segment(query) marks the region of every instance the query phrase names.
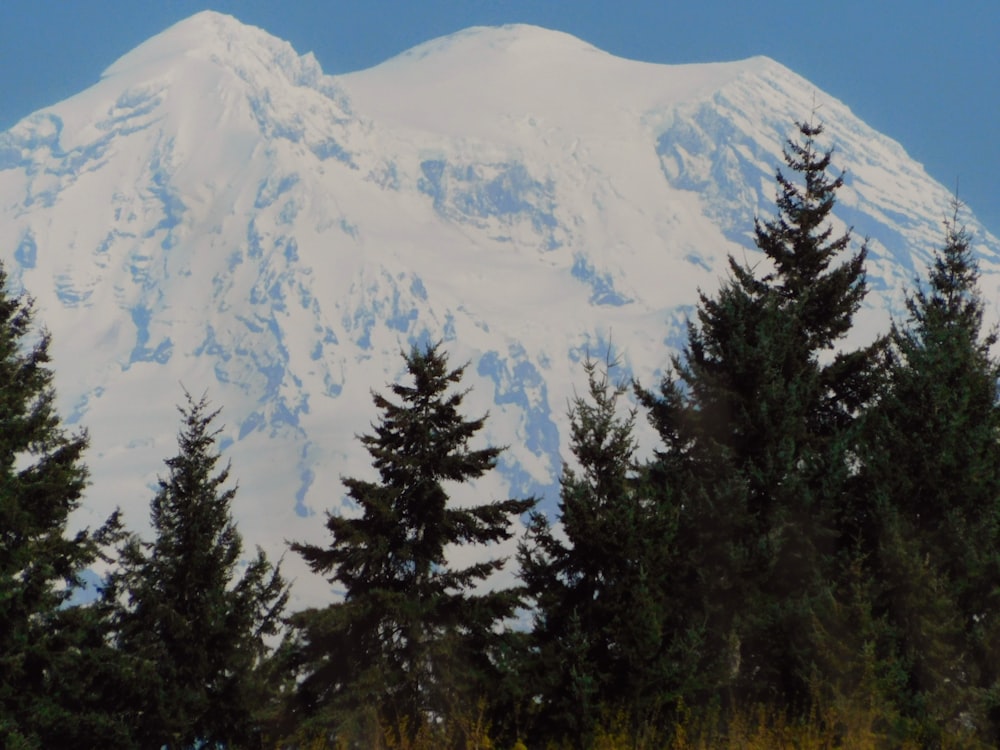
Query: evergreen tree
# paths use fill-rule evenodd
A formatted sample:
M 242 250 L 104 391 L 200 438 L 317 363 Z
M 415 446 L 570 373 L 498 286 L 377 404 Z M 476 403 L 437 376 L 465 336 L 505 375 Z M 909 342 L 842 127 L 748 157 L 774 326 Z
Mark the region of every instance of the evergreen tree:
M 688 344 L 656 394 L 641 388 L 637 392 L 662 440 L 651 472 L 678 512 L 678 538 L 685 541 L 685 557 L 669 574 L 690 584 L 694 620 L 705 624 L 704 672 L 726 696 L 742 701 L 760 700 L 801 707 L 808 701 L 810 673 L 816 656 L 815 623 L 834 596 L 838 554 L 846 544 L 854 518 L 847 490 L 855 415 L 873 396 L 872 364 L 876 347 L 834 354 L 864 296 L 864 247 L 839 262 L 849 249 L 851 234 L 834 235 L 830 215 L 843 177 L 830 177 L 831 153 L 816 149 L 821 126 L 798 124 L 799 140 L 789 140 L 784 157 L 797 182 L 778 171 L 777 219 L 755 222 L 755 242 L 766 257 L 764 273 L 730 259 L 731 276 L 714 298 L 702 293 L 696 322 L 689 327 Z
M 89 634 L 101 631 L 92 611 L 68 604 L 73 593 L 82 583 L 81 573 L 100 559 L 102 547 L 118 533 L 117 515 L 96 532 L 67 533 L 70 514 L 79 507 L 88 472 L 81 458 L 88 442 L 85 432 L 66 434 L 55 408 L 48 333 L 33 330 L 34 304 L 26 295 L 10 293 L 6 274 L 0 264 L 0 745 L 10 748 L 92 747 L 117 736 L 114 719 L 91 701 L 87 691 L 88 669 L 93 652 L 88 645 Z M 104 648 L 99 638 L 94 648 Z
M 929 726 L 927 731 L 950 732 L 971 722 L 994 742 L 1000 735 L 1000 497 L 1000 411 L 998 387 L 1000 364 L 990 353 L 997 340 L 996 330 L 983 331 L 983 302 L 978 289 L 978 269 L 970 245 L 970 237 L 958 223 L 959 205 L 956 201 L 942 250 L 936 254 L 927 282 L 906 300 L 909 316 L 905 327 L 893 326 L 885 370 L 888 374 L 884 396 L 867 418 L 862 479 L 865 492 L 873 499 L 873 573 L 881 583 L 880 606 L 897 634 L 900 662 L 906 674 L 905 692 L 899 697 L 905 713 Z
M 562 534 L 557 534 L 543 513 L 532 513 L 527 536 L 519 549 L 521 575 L 534 608 L 535 685 L 541 702 L 534 738 L 571 739 L 575 746 L 588 746 L 593 728 L 609 716 L 625 711 L 635 732 L 664 713 L 683 691 L 684 653 L 678 648 L 676 606 L 662 576 L 675 552 L 675 518 L 654 502 L 635 462 L 634 409 L 622 414 L 619 402 L 628 389 L 624 384 L 611 385 L 609 372 L 616 366 L 609 358 L 602 373 L 589 358 L 584 365 L 588 381 L 588 396 L 575 396 L 570 405 L 570 446 L 579 468 L 564 466 L 559 507 Z
M 383 723 L 410 739 L 455 711 L 470 710 L 496 677 L 496 626 L 513 613 L 521 597 L 515 589 L 478 592 L 474 589 L 505 563 L 499 558 L 462 568 L 453 566 L 446 555 L 450 547 L 498 542 L 510 538 L 512 518 L 534 506 L 531 500 L 507 500 L 457 508 L 450 500 L 446 484 L 473 481 L 494 467 L 501 448 L 471 448 L 469 444 L 483 426 L 485 418 L 467 420 L 459 412 L 465 393 L 450 391 L 462 378 L 464 367 L 451 369 L 437 345 L 421 350 L 414 348 L 404 358 L 412 383 L 389 386 L 397 401 L 375 393 L 373 401 L 382 414 L 372 433 L 359 437 L 371 456 L 380 480 L 344 479 L 349 496 L 361 513 L 356 516 L 328 515 L 327 526 L 333 538 L 330 546 L 292 544 L 312 568 L 343 588 L 344 601 L 296 614 L 291 621 L 299 630 L 299 659 L 304 673 L 294 707 L 300 723 L 347 737 L 379 736 Z
M 195 402 L 188 395 L 186 407 L 180 409 L 184 425 L 178 436 L 179 454 L 165 461 L 169 470 L 151 504 L 151 520 L 156 539 L 148 544 L 132 536 L 121 548 L 119 566 L 107 583 L 104 600 L 115 610 L 117 645 L 125 657 L 125 686 L 134 694 L 128 704 L 138 746 L 177 748 L 246 746 L 259 731 L 254 714 L 268 699 L 260 668 L 267 651 L 265 639 L 278 633 L 288 591 L 277 567 L 272 566 L 261 549 L 238 577 L 243 543 L 229 511 L 237 490 L 228 484 L 229 466 L 216 470 L 220 456 L 214 447 L 218 432 L 211 425 L 219 412 L 210 412 L 205 398 Z

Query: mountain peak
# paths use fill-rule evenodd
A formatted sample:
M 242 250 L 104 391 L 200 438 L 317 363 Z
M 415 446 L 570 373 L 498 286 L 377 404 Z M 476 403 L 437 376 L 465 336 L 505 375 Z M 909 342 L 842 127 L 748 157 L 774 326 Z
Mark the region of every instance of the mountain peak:
M 520 24 L 494 27 L 474 27 L 426 42 L 368 70 L 337 77 L 357 109 L 379 120 L 428 132 L 443 132 L 458 136 L 509 140 L 513 123 L 536 123 L 545 130 L 556 128 L 572 140 L 585 130 L 612 128 L 624 118 L 634 123 L 634 113 L 656 111 L 677 102 L 710 93 L 747 71 L 746 63 L 667 65 L 642 62 L 614 56 L 572 35 L 535 26 Z M 459 110 L 455 110 L 454 102 L 463 102 Z
M 402 53 L 382 64 L 391 66 L 404 65 L 409 66 L 428 58 L 452 58 L 462 56 L 481 57 L 485 55 L 504 56 L 508 61 L 533 64 L 577 62 L 581 55 L 596 55 L 606 58 L 612 57 L 607 53 L 570 34 L 528 24 L 510 24 L 501 26 L 475 26 L 421 44 Z
M 289 43 L 273 36 L 261 29 L 241 22 L 232 16 L 213 11 L 202 11 L 179 22 L 141 44 L 117 60 L 104 71 L 102 78 L 176 67 L 179 60 L 187 58 L 202 61 L 209 61 L 237 71 L 243 77 L 254 77 L 250 71 L 280 73 L 292 83 L 314 81 L 323 75 L 312 53 L 300 56 Z

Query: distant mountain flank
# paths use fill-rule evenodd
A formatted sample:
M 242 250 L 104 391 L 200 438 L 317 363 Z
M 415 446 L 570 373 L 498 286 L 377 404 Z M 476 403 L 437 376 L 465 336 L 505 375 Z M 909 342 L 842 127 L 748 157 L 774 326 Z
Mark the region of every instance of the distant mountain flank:
M 131 526 L 141 526 L 163 459 L 175 452 L 176 410 L 184 388 L 222 408 L 222 443 L 241 487 L 233 508 L 245 538 L 280 557 L 287 539 L 320 541 L 324 511 L 348 512 L 339 478 L 371 472 L 357 440 L 375 414 L 369 394 L 401 375 L 401 353 L 411 342 L 442 341 L 454 363 L 468 362 L 469 410 L 489 414 L 484 439 L 507 447 L 499 472 L 468 490 L 490 497 L 538 495 L 551 512 L 567 447 L 567 401 L 585 381 L 579 361 L 613 346 L 634 376 L 650 384 L 664 371 L 701 289 L 712 290 L 727 273 L 727 255 L 762 263 L 752 241 L 753 218 L 773 216 L 774 174 L 796 119 L 818 117 L 845 177 L 835 222 L 869 244 L 868 296 L 860 330 L 873 336 L 940 241 L 951 195 L 895 142 L 864 124 L 847 107 L 769 58 L 669 67 L 617 58 L 563 33 L 524 25 L 471 29 L 423 44 L 368 70 L 327 77 L 313 57 L 229 16 L 204 11 L 166 30 L 114 62 L 91 88 L 31 115 L 0 135 L 0 245 L 9 275 L 37 299 L 39 320 L 51 330 L 61 413 L 90 431 L 92 482 L 82 523 L 92 523 L 120 504 Z M 987 299 L 998 292 L 1000 241 L 969 216 Z M 312 602 L 328 588 L 288 557 L 299 598 Z

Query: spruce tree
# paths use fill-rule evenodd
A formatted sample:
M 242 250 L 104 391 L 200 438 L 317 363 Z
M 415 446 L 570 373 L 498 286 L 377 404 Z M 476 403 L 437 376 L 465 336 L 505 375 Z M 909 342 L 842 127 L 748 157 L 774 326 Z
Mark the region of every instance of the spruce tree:
M 448 485 L 473 481 L 494 467 L 501 448 L 470 446 L 486 418 L 465 419 L 460 411 L 465 392 L 452 390 L 461 380 L 465 367 L 451 368 L 437 345 L 404 355 L 410 382 L 390 385 L 392 397 L 372 394 L 381 415 L 372 432 L 360 437 L 378 473 L 378 481 L 350 478 L 343 479 L 358 515 L 328 515 L 326 525 L 333 539 L 329 545 L 292 544 L 315 572 L 324 574 L 344 592 L 344 601 L 295 614 L 291 621 L 299 632 L 298 657 L 303 673 L 294 707 L 295 724 L 371 743 L 387 726 L 402 739 L 411 739 L 458 712 L 473 710 L 496 676 L 496 626 L 513 613 L 521 598 L 515 589 L 480 592 L 475 589 L 505 564 L 501 558 L 456 568 L 448 558 L 449 548 L 498 542 L 510 538 L 512 519 L 534 506 L 532 500 L 506 500 L 458 507 L 450 500 Z
M 627 392 L 626 383 L 611 384 L 610 375 L 616 364 L 608 358 L 602 371 L 589 358 L 584 365 L 588 383 L 587 396 L 575 395 L 570 404 L 570 446 L 578 467 L 564 466 L 559 507 L 560 534 L 540 511 L 532 514 L 527 536 L 518 549 L 521 575 L 534 610 L 532 646 L 535 652 L 532 681 L 537 692 L 535 739 L 570 740 L 576 746 L 588 746 L 595 726 L 612 715 L 626 714 L 635 733 L 665 712 L 684 691 L 684 653 L 677 649 L 680 621 L 675 615 L 678 606 L 663 578 L 675 553 L 675 518 L 654 502 L 635 460 L 635 410 L 622 411 L 620 401 Z
M 800 123 L 797 140 L 788 140 L 784 158 L 792 176 L 777 171 L 777 218 L 755 222 L 755 242 L 766 258 L 760 270 L 730 259 L 731 276 L 713 298 L 702 293 L 696 321 L 690 325 L 687 345 L 656 393 L 639 388 L 639 396 L 662 440 L 651 472 L 678 513 L 678 537 L 685 545 L 685 558 L 670 573 L 690 583 L 700 600 L 691 616 L 705 625 L 704 674 L 714 680 L 720 697 L 803 707 L 808 700 L 810 675 L 816 656 L 815 623 L 836 593 L 837 557 L 847 538 L 851 437 L 856 413 L 871 399 L 875 385 L 871 373 L 875 348 L 837 352 L 865 293 L 865 246 L 851 253 L 849 233 L 835 234 L 829 220 L 843 176 L 830 177 L 831 152 L 817 149 L 822 126 Z
M 905 688 L 897 698 L 904 713 L 925 726 L 925 731 L 951 733 L 970 725 L 992 742 L 1000 737 L 1000 537 L 1000 362 L 991 354 L 997 340 L 996 329 L 983 330 L 984 303 L 978 288 L 979 274 L 968 233 L 960 226 L 958 202 L 947 225 L 944 246 L 935 256 L 928 278 L 907 300 L 908 318 L 904 327 L 893 326 L 885 370 L 888 375 L 884 395 L 866 420 L 862 483 L 872 502 L 872 571 L 881 584 L 879 606 L 895 630 L 899 662 L 905 674 Z
M 10 748 L 92 747 L 118 737 L 114 716 L 90 699 L 88 667 L 96 650 L 107 656 L 102 641 L 88 642 L 89 635 L 102 629 L 91 610 L 69 605 L 72 594 L 81 584 L 81 573 L 100 559 L 103 547 L 118 531 L 117 515 L 96 532 L 69 532 L 69 515 L 79 507 L 88 476 L 82 457 L 88 443 L 86 432 L 66 433 L 56 410 L 47 332 L 35 330 L 33 302 L 27 295 L 11 293 L 5 271 L 0 264 L 0 745 Z
M 278 570 L 259 548 L 240 575 L 242 540 L 230 513 L 236 487 L 228 485 L 230 467 L 217 468 L 215 417 L 204 398 L 194 401 L 188 394 L 186 406 L 180 408 L 183 425 L 178 437 L 179 453 L 165 462 L 169 469 L 150 505 L 154 541 L 145 543 L 133 536 L 120 549 L 119 567 L 107 581 L 104 601 L 115 610 L 116 644 L 125 659 L 124 686 L 133 695 L 127 702 L 137 744 L 141 747 L 185 748 L 247 745 L 261 730 L 254 717 L 269 697 L 260 670 L 268 649 L 264 639 L 278 634 L 288 590 Z

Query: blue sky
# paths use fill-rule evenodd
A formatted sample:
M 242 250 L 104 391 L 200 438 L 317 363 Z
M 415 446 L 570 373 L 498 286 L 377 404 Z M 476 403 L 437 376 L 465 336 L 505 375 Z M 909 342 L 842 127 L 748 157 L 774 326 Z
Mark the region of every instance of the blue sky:
M 175 22 L 207 7 L 230 14 L 290 42 L 301 53 L 312 51 L 328 74 L 366 68 L 421 42 L 474 25 L 530 23 L 571 33 L 615 55 L 652 62 L 675 63 L 733 60 L 760 54 L 771 56 L 848 105 L 867 123 L 900 142 L 934 177 L 958 193 L 995 235 L 1000 229 L 1000 0 L 836 0 L 824 3 L 780 0 L 684 0 L 355 0 L 217 0 L 0 0 L 0 129 L 95 82 L 104 68 L 130 49 Z

